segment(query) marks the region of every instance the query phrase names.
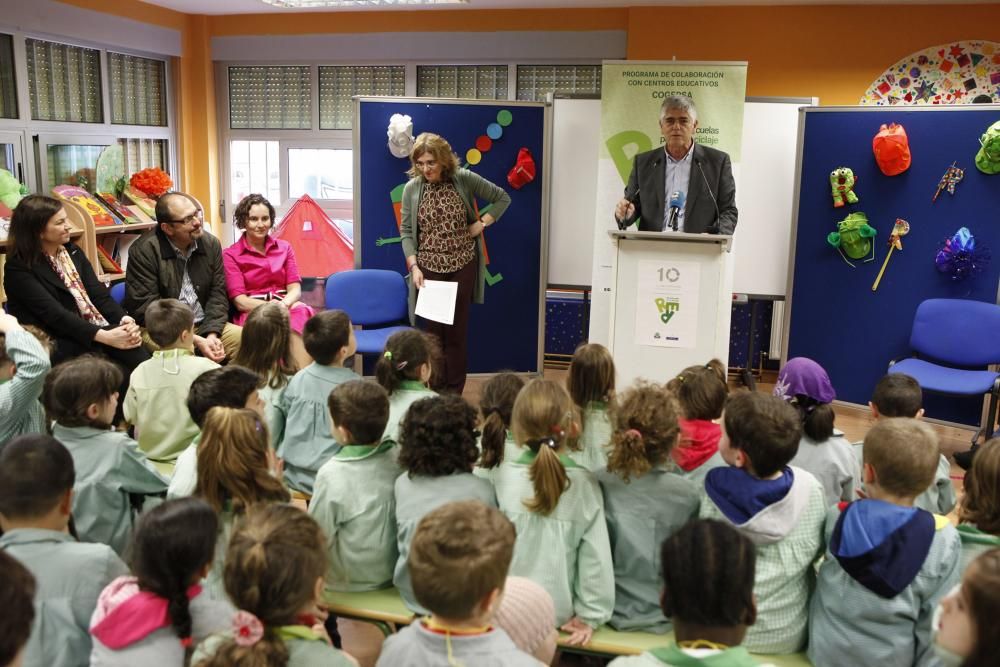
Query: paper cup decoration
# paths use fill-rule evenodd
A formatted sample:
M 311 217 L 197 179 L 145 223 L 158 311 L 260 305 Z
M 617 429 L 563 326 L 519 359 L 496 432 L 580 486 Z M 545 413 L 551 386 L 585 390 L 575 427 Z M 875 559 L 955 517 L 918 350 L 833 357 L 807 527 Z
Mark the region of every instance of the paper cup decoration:
M 834 207 L 838 208 L 842 207 L 846 204 L 853 204 L 858 202 L 858 197 L 853 190 L 857 180 L 852 169 L 845 167 L 840 167 L 831 172 L 830 177 L 830 181 Z
M 519 151 L 514 167 L 509 171 L 507 178 L 510 185 L 515 189 L 519 189 L 534 180 L 536 173 L 536 165 L 530 151 L 526 148 L 521 147 Z
M 911 164 L 911 155 L 906 130 L 900 125 L 893 123 L 888 125 L 882 124 L 879 131 L 873 139 L 872 146 L 875 159 L 880 170 L 887 176 L 895 176 L 907 170 Z
M 868 262 L 874 260 L 874 249 L 872 240 L 878 232 L 868 224 L 867 216 L 862 212 L 850 213 L 844 220 L 837 223 L 838 228 L 837 232 L 831 232 L 827 237 L 827 241 L 832 247 L 836 248 L 848 265 L 855 266 L 847 258 Z

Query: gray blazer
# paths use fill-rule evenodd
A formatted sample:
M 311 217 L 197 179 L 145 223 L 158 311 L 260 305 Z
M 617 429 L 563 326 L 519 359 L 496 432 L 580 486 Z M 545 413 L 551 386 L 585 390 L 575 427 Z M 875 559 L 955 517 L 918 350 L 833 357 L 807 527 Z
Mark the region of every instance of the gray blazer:
M 733 234 L 737 223 L 737 209 L 735 205 L 735 185 L 730 158 L 725 152 L 701 145 L 695 142 L 689 185 L 685 204 L 684 231 L 691 233 Z M 665 212 L 666 160 L 663 146 L 636 155 L 624 196 L 635 204 L 635 216 L 624 221 L 630 225 L 638 219 L 640 231 L 661 231 Z

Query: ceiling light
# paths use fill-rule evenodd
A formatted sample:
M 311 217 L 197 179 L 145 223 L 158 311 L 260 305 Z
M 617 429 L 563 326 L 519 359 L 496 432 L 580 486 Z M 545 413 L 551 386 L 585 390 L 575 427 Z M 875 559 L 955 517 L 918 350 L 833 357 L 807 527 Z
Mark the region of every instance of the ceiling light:
M 467 4 L 469 0 L 261 0 L 265 3 L 273 6 L 289 8 L 366 7 L 421 6 L 451 4 Z

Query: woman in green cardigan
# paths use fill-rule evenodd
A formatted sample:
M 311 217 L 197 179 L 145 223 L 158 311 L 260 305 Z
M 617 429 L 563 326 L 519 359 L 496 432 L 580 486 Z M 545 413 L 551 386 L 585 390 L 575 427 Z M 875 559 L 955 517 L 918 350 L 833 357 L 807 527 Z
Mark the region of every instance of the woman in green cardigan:
M 444 391 L 461 394 L 466 380 L 468 319 L 471 303 L 483 303 L 485 276 L 485 258 L 481 236 L 484 229 L 494 223 L 508 207 L 511 200 L 504 190 L 467 169 L 460 168 L 458 159 L 447 140 L 436 134 L 422 133 L 416 139 L 410 154 L 412 167 L 407 173 L 412 177 L 403 190 L 401 214 L 402 245 L 410 280 L 411 311 L 416 289 L 422 289 L 425 280 L 458 282 L 456 308 L 452 326 L 427 320 L 424 325 L 427 331 L 440 339 L 443 351 Z M 477 198 L 493 204 L 488 213 L 478 216 Z

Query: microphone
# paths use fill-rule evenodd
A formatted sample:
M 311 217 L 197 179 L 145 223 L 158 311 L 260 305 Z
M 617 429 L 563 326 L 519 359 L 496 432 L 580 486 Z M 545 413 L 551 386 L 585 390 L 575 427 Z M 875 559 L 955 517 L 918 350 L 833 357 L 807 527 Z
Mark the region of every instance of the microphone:
M 630 193 L 627 188 L 623 196 L 624 199 L 637 208 L 638 208 L 639 192 L 638 184 L 637 183 L 635 190 Z M 619 230 L 624 231 L 631 225 L 633 221 L 629 221 L 625 218 L 619 219 L 615 216 L 615 220 Z
M 718 234 L 719 230 L 719 222 L 721 216 L 716 198 L 709 183 L 702 167 L 700 159 L 695 158 L 695 163 L 697 166 L 715 207 L 716 216 L 713 222 L 706 231 L 710 233 Z
M 684 205 L 686 197 L 684 192 L 680 191 L 674 191 L 671 195 L 669 202 L 669 212 L 668 227 L 673 231 L 678 231 L 678 219 L 680 211 Z

